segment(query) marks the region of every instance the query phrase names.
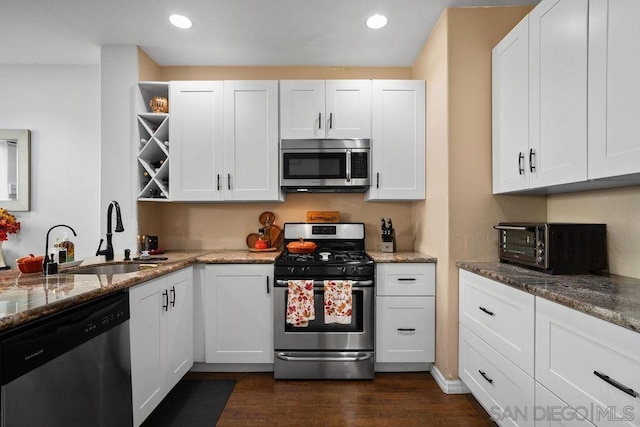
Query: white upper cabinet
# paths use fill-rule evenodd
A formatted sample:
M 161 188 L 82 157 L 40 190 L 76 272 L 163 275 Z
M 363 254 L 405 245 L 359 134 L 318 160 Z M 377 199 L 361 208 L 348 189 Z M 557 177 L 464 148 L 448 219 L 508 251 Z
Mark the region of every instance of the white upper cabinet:
M 170 187 L 171 201 L 207 201 L 222 200 L 223 158 L 223 81 L 171 81 L 170 86 L 170 168 L 171 185 Z
M 542 0 L 528 16 L 528 43 L 523 21 L 493 50 L 493 192 L 498 193 L 533 190 L 538 193 L 547 193 L 613 187 L 640 183 L 640 143 L 637 136 L 640 132 L 640 80 L 636 77 L 640 71 L 640 45 L 636 42 L 640 37 L 640 3 L 633 0 Z M 524 70 L 524 49 L 528 45 L 528 70 Z M 523 92 L 523 81 L 528 81 L 528 93 Z M 523 100 L 528 97 L 528 105 L 525 113 Z
M 371 80 L 282 80 L 280 84 L 280 125 L 281 139 L 302 139 L 325 138 L 339 139 L 350 138 L 362 138 L 367 139 L 371 137 Z
M 371 186 L 366 194 L 366 200 L 419 200 L 425 198 L 425 82 L 421 80 L 373 80 L 372 85 L 372 133 L 371 152 L 372 157 Z
M 225 111 L 224 136 L 224 177 L 225 185 L 223 189 L 225 200 L 252 201 L 276 201 L 281 199 L 278 177 L 278 81 L 224 81 L 224 107 Z
M 171 199 L 175 201 L 282 201 L 278 178 L 278 81 L 174 81 L 170 84 L 171 120 L 170 170 L 171 182 Z
M 533 188 L 578 182 L 587 180 L 587 66 L 588 34 L 588 0 L 544 0 L 529 14 L 530 36 L 529 42 L 530 123 L 529 127 L 532 168 L 529 185 Z
M 520 190 L 529 188 L 530 167 L 529 157 L 529 19 L 527 15 L 492 51 L 492 80 L 493 112 L 492 123 L 493 129 L 492 140 L 493 162 L 493 193 L 499 193 Z
M 589 0 L 589 173 L 589 179 L 605 178 L 640 173 L 640 80 L 640 43 L 640 3 L 636 0 Z

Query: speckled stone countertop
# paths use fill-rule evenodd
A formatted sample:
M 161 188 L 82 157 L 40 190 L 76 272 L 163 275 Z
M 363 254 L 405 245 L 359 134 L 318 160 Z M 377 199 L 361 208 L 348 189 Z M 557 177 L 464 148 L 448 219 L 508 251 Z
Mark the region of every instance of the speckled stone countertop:
M 90 300 L 100 296 L 136 285 L 197 263 L 272 263 L 279 252 L 251 252 L 247 250 L 226 250 L 222 251 L 178 251 L 156 256 L 169 258 L 165 260 L 148 260 L 139 262 L 156 263 L 157 267 L 124 274 L 110 275 L 84 274 L 73 274 L 73 270 L 94 264 L 109 264 L 101 261 L 102 256 L 84 260 L 80 266 L 64 271 L 59 274 L 45 277 L 39 273 L 25 274 L 21 273 L 15 268 L 0 273 L 0 331 L 2 331 Z M 123 256 L 119 256 L 113 262 L 121 262 Z
M 401 251 L 389 253 L 378 251 L 372 251 L 366 250 L 367 254 L 377 263 L 437 263 L 437 258 L 418 252 L 408 251 Z
M 463 269 L 552 301 L 640 333 L 640 279 L 611 275 L 551 275 L 508 264 L 500 263 L 458 262 L 457 266 Z

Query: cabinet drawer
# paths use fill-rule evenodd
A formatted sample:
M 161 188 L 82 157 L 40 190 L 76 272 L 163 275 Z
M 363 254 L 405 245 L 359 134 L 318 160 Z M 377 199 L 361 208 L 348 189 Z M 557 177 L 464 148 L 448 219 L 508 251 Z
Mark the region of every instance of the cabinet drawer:
M 376 301 L 376 362 L 397 362 L 414 363 L 433 362 L 435 358 L 435 297 L 378 297 Z
M 435 295 L 435 264 L 409 263 L 385 263 L 377 265 L 376 270 L 377 278 L 376 287 L 377 295 L 390 296 L 390 295 L 403 296 L 410 296 L 414 295 L 423 296 Z
M 460 290 L 459 299 L 459 316 L 460 322 L 531 376 L 534 371 L 534 305 L 535 297 L 527 293 L 464 270 L 460 270 L 459 281 Z
M 501 425 L 534 426 L 534 379 L 508 360 L 462 325 L 460 325 L 459 344 L 459 376 L 469 388 L 475 397 L 487 411 L 492 418 Z
M 591 422 L 599 426 L 614 425 L 640 425 L 640 334 L 594 317 L 538 297 L 536 303 L 536 380 L 574 408 L 587 408 Z
M 537 382 L 535 382 L 535 427 L 594 427 L 587 419 L 583 411 L 578 412 Z

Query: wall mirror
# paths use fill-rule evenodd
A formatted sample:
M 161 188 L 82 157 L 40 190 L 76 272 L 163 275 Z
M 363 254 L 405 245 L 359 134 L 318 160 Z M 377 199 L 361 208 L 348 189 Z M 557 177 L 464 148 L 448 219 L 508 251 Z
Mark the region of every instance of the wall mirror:
M 30 211 L 30 131 L 26 129 L 0 129 L 0 206 L 11 211 Z

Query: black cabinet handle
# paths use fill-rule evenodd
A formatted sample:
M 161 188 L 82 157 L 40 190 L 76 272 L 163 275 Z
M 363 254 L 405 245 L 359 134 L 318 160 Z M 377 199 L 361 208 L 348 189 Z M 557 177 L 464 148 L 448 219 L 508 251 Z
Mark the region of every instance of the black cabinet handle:
M 220 191 L 220 174 L 217 174 L 217 190 Z
M 416 278 L 398 278 L 398 281 L 416 281 Z
M 329 125 L 329 129 L 330 129 L 334 128 L 332 126 L 332 117 L 333 113 L 330 113 Z
M 231 178 L 230 173 L 226 174 L 228 175 L 228 190 L 231 190 Z
M 479 309 L 487 314 L 491 316 L 494 316 L 495 315 L 494 312 L 490 311 L 483 307 L 479 306 Z
M 518 167 L 519 175 L 523 175 L 524 173 L 524 154 L 523 152 L 519 152 L 518 159 Z
M 266 277 L 267 294 L 270 294 L 270 283 L 269 276 Z
M 635 391 L 631 388 L 627 387 L 621 383 L 613 379 L 608 376 L 597 371 L 592 372 L 601 379 L 618 389 L 627 394 L 635 398 L 639 397 L 640 395 Z
M 491 384 L 493 383 L 493 380 L 488 377 L 487 377 L 486 373 L 480 370 L 478 372 L 480 373 L 485 380 Z
M 318 128 L 319 130 L 322 129 L 321 122 L 322 121 L 321 117 L 321 113 L 319 113 L 318 124 Z
M 163 293 L 163 307 L 164 311 L 168 311 L 169 301 L 168 291 L 166 289 Z
M 171 291 L 171 306 L 175 308 L 176 296 L 175 286 L 172 286 Z
M 379 188 L 379 175 L 381 174 L 377 173 L 376 174 L 376 188 Z
M 533 158 L 535 155 L 535 153 L 533 149 L 530 149 L 529 152 L 529 156 L 530 172 L 534 172 L 536 168 L 535 167 L 533 163 Z
M 396 329 L 400 332 L 414 332 L 417 330 L 414 328 L 398 328 Z

